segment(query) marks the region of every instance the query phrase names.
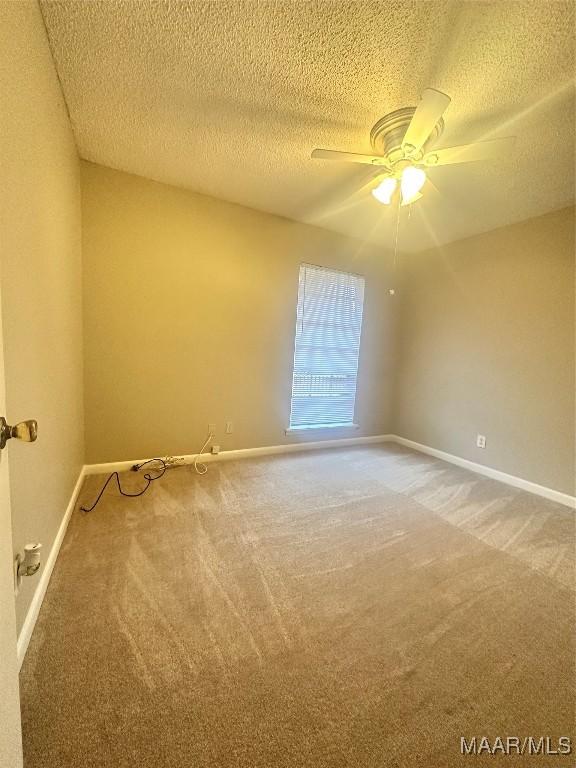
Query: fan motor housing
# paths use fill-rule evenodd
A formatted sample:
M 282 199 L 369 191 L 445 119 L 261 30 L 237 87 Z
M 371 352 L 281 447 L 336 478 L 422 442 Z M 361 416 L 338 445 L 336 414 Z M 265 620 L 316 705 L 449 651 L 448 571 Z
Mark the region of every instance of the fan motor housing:
M 375 153 L 384 156 L 392 164 L 405 158 L 405 153 L 402 147 L 402 142 L 415 111 L 416 107 L 408 107 L 397 110 L 382 117 L 371 129 L 370 138 L 371 144 Z M 444 120 L 440 118 L 427 140 L 419 152 L 411 156 L 411 160 L 419 161 L 425 153 L 428 146 L 433 144 L 442 134 L 444 127 Z

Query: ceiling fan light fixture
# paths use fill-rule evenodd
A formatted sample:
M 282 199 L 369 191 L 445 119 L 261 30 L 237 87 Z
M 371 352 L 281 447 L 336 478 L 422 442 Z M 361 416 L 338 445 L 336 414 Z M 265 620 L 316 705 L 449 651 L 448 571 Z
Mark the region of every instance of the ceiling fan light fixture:
M 426 180 L 426 175 L 423 169 L 412 166 L 408 166 L 402 172 L 400 184 L 401 188 L 402 204 L 407 204 L 414 201 L 420 197 L 420 191 Z
M 413 197 L 405 201 L 401 201 L 401 207 L 404 207 L 416 202 L 424 196 L 420 193 L 416 193 Z
M 445 166 L 493 159 L 506 152 L 510 152 L 515 137 L 505 137 L 483 140 L 467 145 L 430 149 L 442 134 L 444 127 L 444 114 L 451 101 L 449 96 L 433 88 L 425 88 L 418 106 L 401 108 L 385 115 L 376 122 L 370 133 L 370 143 L 375 154 L 369 155 L 316 148 L 312 153 L 313 158 L 381 166 L 381 172 L 360 188 L 363 194 L 375 184 L 377 177 L 381 182 L 371 193 L 378 202 L 389 206 L 394 196 L 399 193 L 401 206 L 408 206 L 423 197 L 420 191 L 427 179 L 423 167 Z M 400 185 L 400 193 L 396 192 Z
M 379 202 L 388 206 L 391 202 L 391 199 L 396 189 L 397 181 L 394 177 L 386 177 L 372 192 L 373 197 Z

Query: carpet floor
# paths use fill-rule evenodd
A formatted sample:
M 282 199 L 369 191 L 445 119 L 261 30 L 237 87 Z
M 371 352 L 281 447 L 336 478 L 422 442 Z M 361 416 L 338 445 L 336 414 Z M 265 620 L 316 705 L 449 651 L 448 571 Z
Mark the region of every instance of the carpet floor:
M 170 470 L 140 498 L 126 499 L 111 486 L 94 512 L 73 514 L 21 673 L 25 768 L 435 768 L 476 765 L 573 766 L 575 756 L 462 755 L 460 738 L 550 736 L 552 747 L 560 736 L 573 736 L 575 703 L 574 512 L 559 505 L 398 446 L 382 445 L 212 463 L 206 476 L 196 476 L 190 466 Z M 79 501 L 92 502 L 104 478 L 88 477 Z M 122 478 L 134 488 L 139 479 L 130 472 Z

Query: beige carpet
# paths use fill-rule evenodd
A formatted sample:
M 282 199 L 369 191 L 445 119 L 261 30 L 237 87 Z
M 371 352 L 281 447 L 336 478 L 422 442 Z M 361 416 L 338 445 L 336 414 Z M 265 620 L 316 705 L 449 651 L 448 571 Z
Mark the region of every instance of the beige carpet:
M 26 768 L 195 768 L 426 767 L 485 765 L 569 766 L 573 756 L 460 756 L 460 736 L 574 736 L 574 514 L 569 509 L 396 446 L 383 445 L 212 464 L 202 478 L 186 467 L 171 470 L 140 499 L 123 499 L 111 488 L 94 513 L 73 515 L 22 671 L 22 701 Z M 103 478 L 88 480 L 81 500 L 91 501 Z

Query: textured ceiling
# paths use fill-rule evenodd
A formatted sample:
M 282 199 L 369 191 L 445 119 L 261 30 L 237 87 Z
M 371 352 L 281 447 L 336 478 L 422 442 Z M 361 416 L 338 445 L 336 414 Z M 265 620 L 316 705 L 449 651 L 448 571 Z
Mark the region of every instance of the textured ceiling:
M 81 156 L 95 162 L 233 202 L 391 245 L 396 235 L 395 210 L 376 203 L 371 196 L 347 197 L 371 172 L 370 168 L 309 159 L 314 146 L 370 153 L 369 128 L 386 112 L 416 104 L 424 87 L 437 87 L 452 97 L 439 147 L 500 135 L 519 136 L 513 155 L 496 162 L 430 169 L 429 176 L 436 188 L 426 188 L 424 198 L 400 215 L 399 250 L 417 250 L 484 231 L 568 205 L 574 201 L 574 5 L 553 0 L 481 2 L 361 0 L 223 0 L 178 2 L 87 0 L 44 0 L 41 5 Z

